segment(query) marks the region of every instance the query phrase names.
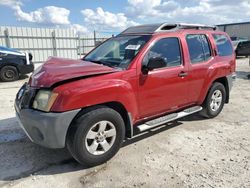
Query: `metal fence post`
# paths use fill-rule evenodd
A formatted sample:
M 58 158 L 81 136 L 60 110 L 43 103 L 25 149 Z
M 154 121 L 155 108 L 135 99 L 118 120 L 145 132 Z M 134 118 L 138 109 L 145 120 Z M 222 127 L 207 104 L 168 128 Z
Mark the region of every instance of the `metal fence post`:
M 5 40 L 6 47 L 10 47 L 9 48 L 11 47 L 10 42 L 9 32 L 7 28 L 4 30 Z
M 81 48 L 81 44 L 80 39 L 81 41 L 80 36 L 80 34 L 78 34 L 78 42 L 77 53 L 81 59 L 81 53 L 82 55 Z
M 54 30 L 52 33 L 52 42 L 53 52 L 53 56 L 57 56 L 57 52 L 56 41 L 56 35 Z
M 94 46 L 96 46 L 96 31 L 94 29 Z

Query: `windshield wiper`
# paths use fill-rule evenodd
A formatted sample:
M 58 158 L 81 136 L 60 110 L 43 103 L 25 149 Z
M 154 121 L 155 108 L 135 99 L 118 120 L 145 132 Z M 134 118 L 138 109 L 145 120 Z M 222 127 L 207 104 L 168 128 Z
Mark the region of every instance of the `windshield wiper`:
M 102 64 L 103 65 L 105 63 L 99 60 L 95 60 L 87 59 L 83 59 L 83 60 L 92 62 L 98 64 Z
M 110 67 L 114 68 L 114 66 L 113 66 L 109 63 L 103 61 L 97 60 L 96 60 L 82 59 L 88 61 L 98 64 L 99 64 Z

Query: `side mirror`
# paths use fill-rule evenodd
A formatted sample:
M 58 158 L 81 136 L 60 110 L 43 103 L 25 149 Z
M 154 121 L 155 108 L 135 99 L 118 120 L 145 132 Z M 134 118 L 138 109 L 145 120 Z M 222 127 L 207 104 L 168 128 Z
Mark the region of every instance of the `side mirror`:
M 143 74 L 147 74 L 149 72 L 147 71 L 152 71 L 154 69 L 166 67 L 166 61 L 161 57 L 151 57 L 148 62 L 147 65 L 143 65 L 142 68 L 142 72 Z

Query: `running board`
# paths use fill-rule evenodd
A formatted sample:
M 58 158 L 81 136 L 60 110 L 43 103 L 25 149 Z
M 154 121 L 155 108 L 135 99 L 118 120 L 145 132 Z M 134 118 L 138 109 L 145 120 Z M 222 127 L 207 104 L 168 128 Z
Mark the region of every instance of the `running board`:
M 202 107 L 200 106 L 193 106 L 195 107 L 191 107 L 177 113 L 167 114 L 169 115 L 163 116 L 158 118 L 147 122 L 141 125 L 137 126 L 140 132 L 156 127 L 165 123 L 171 122 L 172 121 L 189 115 L 200 111 L 202 110 Z

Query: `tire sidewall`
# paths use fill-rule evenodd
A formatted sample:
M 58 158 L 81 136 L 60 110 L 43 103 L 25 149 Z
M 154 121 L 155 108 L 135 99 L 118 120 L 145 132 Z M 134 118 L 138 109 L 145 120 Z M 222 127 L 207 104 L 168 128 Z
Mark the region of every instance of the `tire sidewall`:
M 212 85 L 212 86 L 207 97 L 206 104 L 207 115 L 210 117 L 215 117 L 222 111 L 226 98 L 226 91 L 224 85 L 220 83 L 216 82 Z M 221 91 L 222 95 L 222 99 L 219 109 L 215 111 L 212 110 L 210 106 L 211 100 L 211 98 L 215 90 L 217 90 Z
M 19 76 L 19 74 L 17 68 L 13 66 L 5 66 L 1 68 L 0 73 L 0 77 L 2 81 L 8 82 L 18 80 Z M 7 71 L 10 70 L 14 72 L 14 76 L 12 78 L 8 78 L 5 76 L 5 72 Z
M 111 109 L 107 108 L 100 108 L 98 109 L 90 112 L 80 117 L 76 120 L 76 123 L 77 127 L 73 142 L 73 148 L 75 155 L 77 159 L 81 164 L 85 164 L 89 166 L 92 166 L 100 164 L 105 162 L 114 156 L 117 152 L 121 146 L 122 143 L 125 135 L 125 128 L 123 120 L 119 113 Z M 85 142 L 86 136 L 91 127 L 98 122 L 104 120 L 109 121 L 114 124 L 116 131 L 116 137 L 112 147 L 106 152 L 104 154 L 98 155 L 94 155 L 90 153 L 89 152 L 86 147 Z

